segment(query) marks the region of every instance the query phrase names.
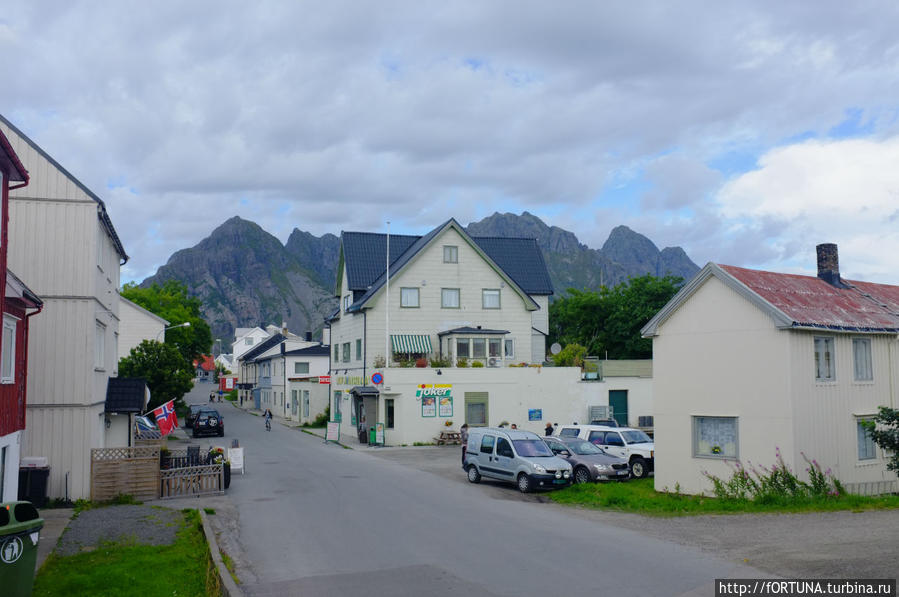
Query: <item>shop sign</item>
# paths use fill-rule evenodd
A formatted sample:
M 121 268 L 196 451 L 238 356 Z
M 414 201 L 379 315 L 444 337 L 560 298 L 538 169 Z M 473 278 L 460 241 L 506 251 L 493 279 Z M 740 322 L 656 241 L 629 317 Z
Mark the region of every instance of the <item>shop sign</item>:
M 416 398 L 420 399 L 422 403 L 422 417 L 436 417 L 438 414 L 438 401 L 439 403 L 439 417 L 451 417 L 453 413 L 452 384 L 420 384 L 416 391 Z

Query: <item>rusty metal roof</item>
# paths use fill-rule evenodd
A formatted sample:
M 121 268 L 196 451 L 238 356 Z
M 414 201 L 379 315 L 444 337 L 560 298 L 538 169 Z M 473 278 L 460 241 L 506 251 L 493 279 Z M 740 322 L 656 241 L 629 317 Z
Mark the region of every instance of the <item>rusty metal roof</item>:
M 875 332 L 899 332 L 899 286 L 844 280 L 849 288 L 837 288 L 816 277 L 754 270 L 720 264 L 719 267 L 792 321 L 792 327 L 807 327 L 848 331 Z

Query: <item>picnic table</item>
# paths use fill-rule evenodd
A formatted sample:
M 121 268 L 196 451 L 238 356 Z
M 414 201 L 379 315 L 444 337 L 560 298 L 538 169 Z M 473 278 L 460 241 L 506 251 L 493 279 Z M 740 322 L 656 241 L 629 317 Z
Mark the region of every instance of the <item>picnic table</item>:
M 441 431 L 439 437 L 434 438 L 438 446 L 439 445 L 446 445 L 450 444 L 461 445 L 461 433 L 456 431 Z

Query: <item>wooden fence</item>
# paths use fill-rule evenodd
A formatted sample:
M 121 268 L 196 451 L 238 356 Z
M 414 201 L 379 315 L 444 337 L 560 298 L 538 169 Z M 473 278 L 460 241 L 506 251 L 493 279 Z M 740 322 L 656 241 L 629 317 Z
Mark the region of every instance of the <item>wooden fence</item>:
M 158 446 L 135 446 L 137 447 L 97 448 L 91 450 L 91 499 L 95 501 L 108 501 L 120 494 L 130 495 L 139 500 L 157 499 L 159 489 L 159 471 L 160 451 Z
M 193 466 L 168 469 L 159 471 L 159 497 L 165 499 L 179 497 L 207 495 L 224 493 L 224 468 L 222 464 L 208 464 L 210 465 Z

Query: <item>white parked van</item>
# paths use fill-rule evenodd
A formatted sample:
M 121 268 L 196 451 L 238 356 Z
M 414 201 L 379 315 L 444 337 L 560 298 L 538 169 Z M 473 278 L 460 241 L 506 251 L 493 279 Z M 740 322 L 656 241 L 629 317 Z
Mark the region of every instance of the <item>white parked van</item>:
M 591 442 L 603 449 L 607 454 L 624 458 L 628 461 L 632 476 L 636 478 L 644 478 L 654 470 L 654 441 L 642 430 L 624 427 L 614 427 L 595 425 L 560 425 L 553 434 L 562 437 L 577 437 Z
M 477 483 L 484 477 L 515 483 L 521 492 L 526 493 L 537 488 L 555 488 L 568 486 L 571 482 L 571 465 L 565 460 L 554 455 L 538 435 L 528 431 L 486 427 L 470 429 L 466 451 L 465 469 L 470 482 Z

